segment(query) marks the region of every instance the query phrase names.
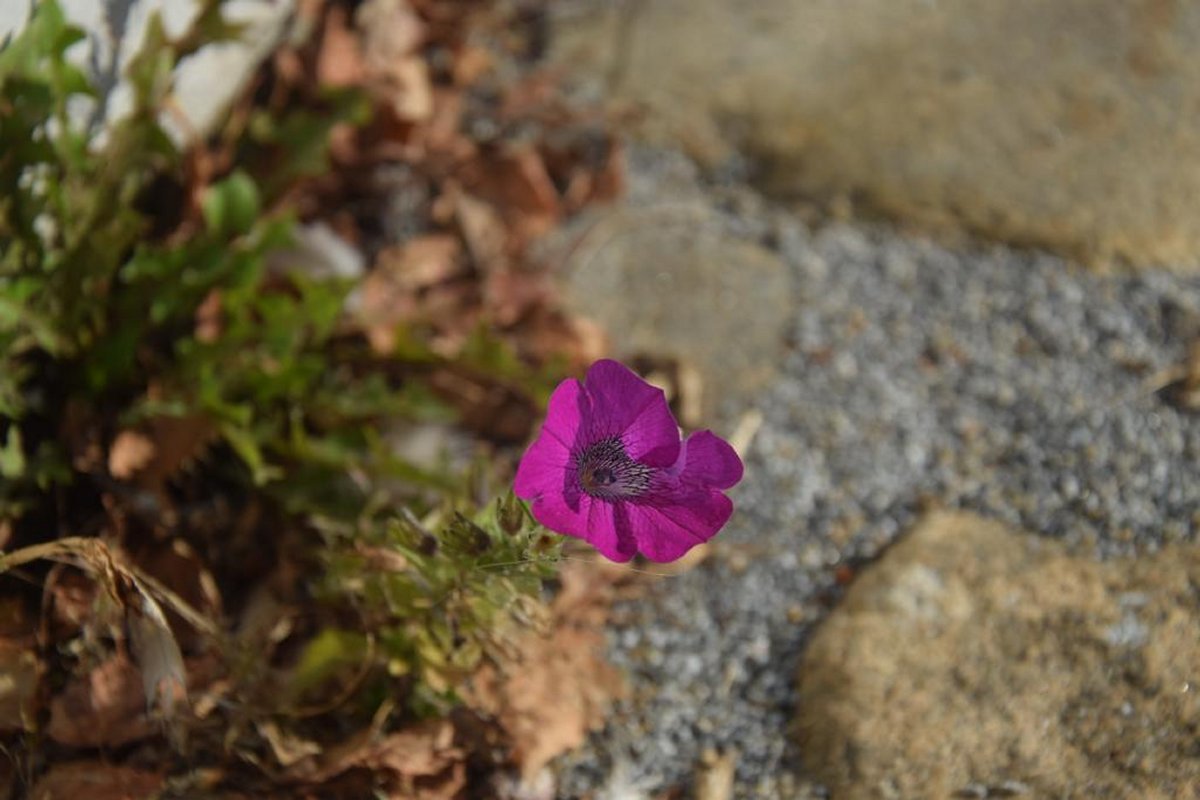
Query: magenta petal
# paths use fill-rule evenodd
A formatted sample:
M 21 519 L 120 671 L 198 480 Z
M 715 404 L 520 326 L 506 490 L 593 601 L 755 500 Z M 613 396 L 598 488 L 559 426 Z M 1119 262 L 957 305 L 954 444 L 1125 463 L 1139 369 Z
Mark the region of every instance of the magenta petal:
M 678 426 L 668 406 L 663 391 L 647 383 L 629 369 L 615 361 L 605 359 L 596 362 L 588 371 L 585 381 L 585 390 L 591 399 L 591 418 L 588 423 L 588 441 L 596 441 L 611 436 L 620 436 L 629 456 L 640 463 L 656 467 L 668 467 L 677 461 L 680 449 Z
M 656 562 L 669 562 L 678 559 L 695 546 L 711 539 L 729 519 L 733 510 L 733 503 L 718 491 L 688 493 L 685 503 L 662 505 L 645 505 L 625 504 L 624 509 L 627 514 L 632 536 L 636 539 L 638 548 L 645 557 Z
M 586 402 L 582 387 L 577 380 L 570 379 L 560 383 L 551 396 L 548 406 L 547 417 L 538 437 L 528 448 L 519 463 L 514 483 L 514 492 L 522 499 L 532 499 L 543 493 L 552 492 L 562 492 L 571 458 L 571 450 L 581 422 L 581 402 Z
M 683 482 L 721 489 L 730 488 L 741 480 L 744 470 L 742 462 L 732 446 L 708 430 L 693 433 L 684 443 L 683 452 L 684 465 L 678 478 Z
M 535 519 L 544 526 L 560 534 L 572 536 L 586 540 L 588 508 L 591 498 L 578 492 L 563 492 L 560 486 L 558 491 L 540 493 L 532 499 L 530 510 Z
M 615 562 L 628 562 L 638 552 L 638 543 L 621 517 L 625 507 L 589 497 L 590 505 L 588 513 L 588 532 L 586 538 L 602 555 Z
M 530 500 L 546 493 L 562 493 L 566 474 L 571 460 L 570 451 L 560 443 L 557 438 L 543 431 L 525 452 L 518 466 L 513 486 L 515 494 L 523 499 Z
M 614 505 L 578 492 L 540 494 L 532 503 L 530 510 L 536 520 L 547 528 L 560 534 L 582 539 L 588 542 L 607 558 L 616 562 L 628 562 L 637 552 L 637 543 L 627 530 L 618 530 L 614 517 Z
M 543 432 L 547 432 L 556 438 L 564 447 L 571 448 L 575 443 L 584 415 L 588 413 L 587 405 L 588 399 L 582 385 L 575 379 L 569 379 L 561 382 L 552 393 L 548 403 L 546 419 L 543 425 Z

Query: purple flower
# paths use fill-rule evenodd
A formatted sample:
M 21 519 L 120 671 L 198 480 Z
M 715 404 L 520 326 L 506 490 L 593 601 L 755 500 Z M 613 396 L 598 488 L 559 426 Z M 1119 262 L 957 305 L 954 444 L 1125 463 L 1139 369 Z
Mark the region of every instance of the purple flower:
M 742 479 L 743 465 L 730 445 L 709 431 L 696 432 L 681 442 L 679 429 L 661 390 L 654 388 L 617 361 L 601 360 L 591 366 L 583 384 L 572 378 L 561 383 L 552 394 L 544 426 L 519 463 L 514 488 L 519 497 L 532 501 L 531 512 L 540 523 L 559 533 L 584 539 L 613 561 L 626 562 L 639 552 L 656 563 L 672 561 L 715 535 L 731 516 L 733 504 L 722 492 Z

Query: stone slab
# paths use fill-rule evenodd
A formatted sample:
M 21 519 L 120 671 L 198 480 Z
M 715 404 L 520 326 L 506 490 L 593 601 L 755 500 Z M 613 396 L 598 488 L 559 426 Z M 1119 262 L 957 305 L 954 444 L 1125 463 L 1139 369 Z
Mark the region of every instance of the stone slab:
M 638 128 L 645 137 L 677 143 L 713 164 L 741 150 L 757 161 L 761 183 L 776 194 L 849 203 L 853 206 L 935 226 L 951 225 L 1018 244 L 1043 246 L 1096 263 L 1167 264 L 1193 270 L 1200 264 L 1200 51 L 1200 4 L 1171 0 L 755 0 L 630 0 L 564 4 L 557 13 L 552 55 L 618 104 L 637 109 Z
M 718 214 L 704 204 L 665 204 L 653 207 L 629 207 L 613 210 L 596 223 L 569 263 L 565 278 L 568 300 L 575 311 L 598 322 L 610 336 L 614 355 L 627 360 L 638 357 L 667 358 L 695 371 L 699 377 L 700 411 L 695 420 L 709 426 L 722 417 L 721 407 L 745 409 L 778 369 L 784 346 L 787 323 L 794 300 L 790 270 L 777 255 L 753 241 L 729 232 Z
M 964 514 L 938 513 L 926 519 L 856 580 L 842 603 L 818 629 L 804 656 L 799 675 L 799 737 L 805 768 L 828 785 L 834 797 L 876 798 L 991 797 L 1183 798 L 1200 786 L 1200 754 L 1195 733 L 1200 725 L 1200 617 L 1195 595 L 1200 579 L 1200 548 L 1176 547 L 1134 560 L 1102 562 L 1070 554 L 1056 542 L 1009 530 L 991 521 Z

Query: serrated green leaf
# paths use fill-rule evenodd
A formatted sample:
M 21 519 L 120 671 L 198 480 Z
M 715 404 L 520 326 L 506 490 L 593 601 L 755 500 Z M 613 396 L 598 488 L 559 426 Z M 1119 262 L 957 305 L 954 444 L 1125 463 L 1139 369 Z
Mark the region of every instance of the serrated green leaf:
M 225 424 L 220 427 L 221 434 L 225 440 L 238 455 L 250 470 L 252 479 L 256 486 L 263 486 L 284 476 L 283 471 L 278 467 L 267 463 L 259 443 L 250 431 L 232 424 Z

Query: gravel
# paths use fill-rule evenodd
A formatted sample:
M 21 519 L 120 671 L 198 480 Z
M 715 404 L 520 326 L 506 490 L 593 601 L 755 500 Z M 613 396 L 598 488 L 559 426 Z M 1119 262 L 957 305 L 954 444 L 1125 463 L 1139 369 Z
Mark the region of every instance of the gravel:
M 1200 522 L 1200 416 L 1172 406 L 1161 389 L 1174 378 L 1200 334 L 1200 279 L 1161 271 L 1109 276 L 1094 274 L 1049 255 L 979 244 L 957 250 L 882 228 L 837 222 L 814 231 L 742 187 L 711 186 L 708 193 L 729 213 L 729 229 L 767 242 L 794 268 L 797 294 L 788 352 L 772 388 L 758 397 L 763 422 L 747 455 L 747 479 L 733 492 L 738 511 L 711 557 L 692 572 L 658 581 L 646 598 L 620 606 L 610 640 L 612 661 L 629 673 L 634 691 L 603 732 L 563 765 L 560 795 L 635 798 L 689 783 L 705 750 L 738 751 L 737 797 L 821 797 L 824 792 L 795 775 L 798 757 L 788 740 L 795 669 L 804 641 L 838 595 L 838 572 L 875 556 L 931 504 L 967 508 L 1107 557 L 1154 550 L 1173 540 L 1195 540 Z

